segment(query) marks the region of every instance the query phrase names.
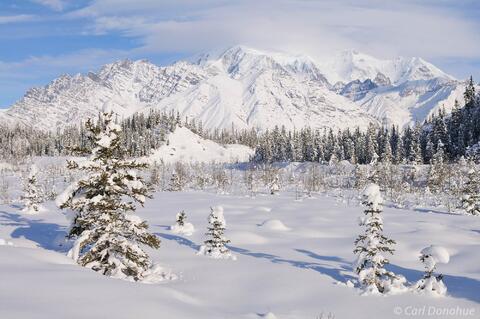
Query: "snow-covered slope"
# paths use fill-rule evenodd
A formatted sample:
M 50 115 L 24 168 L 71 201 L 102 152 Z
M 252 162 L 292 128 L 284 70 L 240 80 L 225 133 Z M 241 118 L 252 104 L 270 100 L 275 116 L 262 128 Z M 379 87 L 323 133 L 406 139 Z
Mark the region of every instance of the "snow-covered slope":
M 162 146 L 146 159 L 150 162 L 161 162 L 168 163 L 181 162 L 190 163 L 201 162 L 208 163 L 212 162 L 223 163 L 243 162 L 248 161 L 253 154 L 253 150 L 247 146 L 234 144 L 223 146 L 209 140 L 204 139 L 183 127 L 179 127 L 172 133 L 168 135 L 168 143 Z
M 420 122 L 433 114 L 438 112 L 443 106 L 447 112 L 452 110 L 456 99 L 461 103 L 463 99 L 464 85 L 454 81 L 450 81 L 440 78 L 429 80 L 408 81 L 396 86 L 378 87 L 365 94 L 365 96 L 356 102 L 366 109 L 368 112 L 387 125 L 395 124 L 401 127 L 414 124 L 417 120 Z
M 253 128 L 266 129 L 282 125 L 290 129 L 308 126 L 319 128 L 329 127 L 335 129 L 358 126 L 364 128 L 371 122 L 377 123 L 382 122 L 405 125 L 415 120 L 423 120 L 425 116 L 442 104 L 449 108 L 464 85 L 421 58 L 399 58 L 392 60 L 381 60 L 356 52 L 345 52 L 328 60 L 316 61 L 309 57 L 262 51 L 241 46 L 236 46 L 217 54 L 203 54 L 190 61 L 181 61 L 166 67 L 160 67 L 146 61 L 120 61 L 104 66 L 99 72 L 73 76 L 63 75 L 43 88 L 33 88 L 7 111 L 0 113 L 0 120 L 9 123 L 22 123 L 44 129 L 55 129 L 96 115 L 101 110 L 113 110 L 124 118 L 138 111 L 147 111 L 153 108 L 161 110 L 177 110 L 181 115 L 201 120 L 206 128 L 229 128 L 233 125 L 239 128 Z

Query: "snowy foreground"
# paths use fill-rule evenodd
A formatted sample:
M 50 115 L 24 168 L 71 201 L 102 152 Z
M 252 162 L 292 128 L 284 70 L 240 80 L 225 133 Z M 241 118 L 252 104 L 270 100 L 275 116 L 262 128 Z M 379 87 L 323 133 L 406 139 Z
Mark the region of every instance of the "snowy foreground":
M 167 280 L 159 284 L 143 284 L 108 278 L 74 263 L 65 255 L 69 247 L 64 241 L 67 220 L 51 201 L 45 204 L 47 211 L 32 215 L 24 214 L 19 206 L 0 206 L 0 318 L 270 318 L 401 318 L 414 317 L 445 318 L 480 318 L 480 251 L 478 247 L 480 232 L 480 218 L 437 211 L 384 208 L 384 233 L 397 241 L 396 250 L 388 269 L 405 276 L 412 284 L 423 276 L 423 267 L 418 259 L 420 250 L 432 244 L 444 246 L 450 254 L 450 263 L 437 266 L 448 289 L 447 297 L 431 297 L 410 292 L 399 295 L 362 296 L 359 290 L 344 284 L 356 276 L 353 271 L 353 241 L 362 230 L 358 223 L 363 209 L 356 201 L 348 203 L 322 194 L 296 202 L 294 193 L 281 193 L 277 196 L 258 194 L 256 198 L 200 192 L 159 192 L 137 213 L 149 223 L 151 231 L 162 239 L 161 249 L 154 251 L 148 250 L 153 260 L 179 277 L 175 280 Z M 195 254 L 204 240 L 210 206 L 222 205 L 227 223 L 226 236 L 231 240 L 230 249 L 238 260 L 219 260 Z M 196 229 L 192 236 L 176 234 L 169 229 L 182 209 Z

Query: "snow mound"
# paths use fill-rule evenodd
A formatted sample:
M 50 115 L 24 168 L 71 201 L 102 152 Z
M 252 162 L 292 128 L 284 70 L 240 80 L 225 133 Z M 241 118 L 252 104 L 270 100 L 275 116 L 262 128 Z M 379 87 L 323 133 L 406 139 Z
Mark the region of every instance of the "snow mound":
M 447 250 L 443 247 L 434 245 L 432 245 L 423 249 L 422 248 L 421 254 L 427 256 L 429 256 L 434 259 L 436 263 L 444 263 L 444 264 L 448 263 L 450 259 L 450 255 Z
M 197 255 L 201 255 L 210 257 L 214 259 L 236 260 L 237 260 L 237 257 L 229 251 L 225 252 L 223 252 L 218 249 L 214 249 L 213 251 L 209 252 L 207 247 L 204 245 L 202 245 L 197 253 Z
M 277 219 L 269 219 L 260 224 L 259 226 L 266 229 L 276 231 L 288 231 L 291 229 L 290 228 L 286 226 L 283 222 Z
M 158 265 L 154 265 L 143 274 L 143 278 L 140 283 L 149 284 L 153 284 L 169 280 L 176 280 L 178 277 L 169 270 L 165 270 L 162 266 Z
M 231 240 L 237 244 L 238 245 L 258 245 L 267 243 L 268 241 L 267 239 L 254 233 L 248 232 L 239 231 L 235 232 L 230 232 L 229 236 Z
M 168 142 L 153 152 L 153 154 L 146 158 L 147 162 L 158 162 L 171 163 L 180 162 L 191 163 L 202 162 L 206 163 L 213 162 L 227 163 L 240 162 L 244 162 L 248 161 L 255 151 L 246 146 L 234 144 L 223 146 L 210 140 L 205 139 L 196 134 L 184 127 L 178 127 L 174 132 L 168 135 Z
M 9 241 L 2 238 L 0 238 L 0 246 L 13 246 L 13 243 Z
M 181 226 L 177 224 L 170 226 L 170 231 L 175 234 L 182 234 L 186 236 L 191 236 L 195 231 L 194 225 L 188 222 Z
M 277 317 L 271 312 L 267 312 L 269 313 L 262 314 L 258 314 L 258 315 L 260 318 L 269 319 L 277 319 Z

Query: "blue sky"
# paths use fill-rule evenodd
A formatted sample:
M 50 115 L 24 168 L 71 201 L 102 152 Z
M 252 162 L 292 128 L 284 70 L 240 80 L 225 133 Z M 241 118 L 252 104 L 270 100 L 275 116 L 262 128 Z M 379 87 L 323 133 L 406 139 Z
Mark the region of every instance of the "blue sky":
M 30 87 L 44 85 L 61 74 L 93 71 L 102 65 L 122 58 L 146 59 L 161 65 L 198 53 L 237 44 L 242 44 L 260 48 L 307 54 L 319 59 L 344 49 L 353 49 L 383 58 L 390 58 L 398 55 L 422 57 L 461 80 L 471 74 L 480 80 L 480 0 L 410 0 L 396 1 L 360 0 L 184 0 L 0 0 L 0 107 L 7 107 L 20 98 Z

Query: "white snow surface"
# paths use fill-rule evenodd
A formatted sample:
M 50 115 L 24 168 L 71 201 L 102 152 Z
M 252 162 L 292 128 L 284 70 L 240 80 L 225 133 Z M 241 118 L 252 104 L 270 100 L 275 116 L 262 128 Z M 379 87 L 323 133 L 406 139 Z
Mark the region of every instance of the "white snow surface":
M 192 223 L 186 222 L 185 222 L 183 226 L 181 226 L 177 224 L 170 226 L 170 231 L 174 234 L 178 234 L 187 236 L 191 236 L 195 231 L 194 225 Z
M 291 230 L 280 220 L 276 219 L 268 219 L 260 224 L 259 226 L 265 229 L 276 231 L 287 231 Z
M 378 59 L 362 53 L 347 51 L 333 57 L 316 61 L 310 57 L 274 52 L 268 52 L 242 46 L 234 46 L 218 54 L 205 54 L 193 61 L 180 61 L 168 66 L 158 66 L 144 60 L 133 61 L 123 60 L 103 66 L 99 71 L 86 74 L 63 75 L 43 87 L 32 88 L 8 110 L 0 113 L 0 122 L 12 124 L 21 123 L 45 130 L 53 130 L 91 117 L 95 118 L 100 111 L 113 111 L 123 119 L 139 111 L 146 112 L 152 109 L 180 112 L 182 118 L 189 117 L 202 121 L 205 128 L 256 128 L 263 130 L 283 125 L 288 129 L 307 127 L 335 129 L 358 126 L 364 129 L 370 122 L 393 124 L 404 126 L 423 119 L 443 105 L 448 110 L 452 108 L 455 99 L 463 101 L 462 95 L 464 84 L 420 58 L 397 58 L 390 60 Z M 368 90 L 357 99 L 340 92 L 345 85 L 356 80 L 360 81 L 371 80 L 380 86 Z
M 6 205 L 0 206 L 0 238 L 13 245 L 0 245 L 0 318 L 18 319 L 85 318 L 106 318 L 127 319 L 137 317 L 156 319 L 166 316 L 177 319 L 246 318 L 278 318 L 293 319 L 316 318 L 323 314 L 331 313 L 337 318 L 372 318 L 397 319 L 396 308 L 472 308 L 477 312 L 480 305 L 480 270 L 479 266 L 480 252 L 474 244 L 479 238 L 480 218 L 434 210 L 429 213 L 413 210 L 391 208 L 386 204 L 383 212 L 384 232 L 397 241 L 396 250 L 387 267 L 413 284 L 423 276 L 424 270 L 417 253 L 431 242 L 448 250 L 451 256 L 449 264 L 442 264 L 441 272 L 449 293 L 441 298 L 410 292 L 387 296 L 363 296 L 351 283 L 356 277 L 352 268 L 354 263 L 353 242 L 361 230 L 355 219 L 364 209 L 358 202 L 347 203 L 321 194 L 295 202 L 295 193 L 282 191 L 276 196 L 260 193 L 254 198 L 236 194 L 224 195 L 208 192 L 186 191 L 181 192 L 158 192 L 136 213 L 150 224 L 150 231 L 158 235 L 162 241 L 160 250 L 147 250 L 164 275 L 163 269 L 170 269 L 179 278 L 148 285 L 109 278 L 75 264 L 66 254 L 71 245 L 63 240 L 69 223 L 53 202 L 46 202 L 47 211 L 36 216 L 22 214 L 19 207 Z M 223 206 L 228 225 L 225 235 L 233 241 L 228 246 L 237 257 L 236 261 L 205 258 L 195 255 L 204 239 L 210 207 Z M 188 211 L 188 218 L 199 230 L 190 237 L 170 233 L 167 225 L 176 217 L 173 212 Z M 291 229 L 287 232 L 268 231 L 257 226 L 268 219 L 278 219 Z M 269 207 L 272 211 L 267 211 L 259 207 Z
M 168 142 L 163 145 L 144 160 L 151 163 L 156 162 L 172 163 L 179 162 L 190 163 L 203 162 L 207 163 L 212 162 L 223 163 L 246 162 L 255 153 L 252 149 L 244 145 L 232 144 L 223 146 L 210 140 L 204 139 L 188 129 L 184 127 L 177 127 L 174 132 L 168 135 Z

